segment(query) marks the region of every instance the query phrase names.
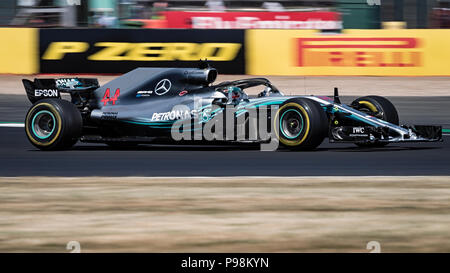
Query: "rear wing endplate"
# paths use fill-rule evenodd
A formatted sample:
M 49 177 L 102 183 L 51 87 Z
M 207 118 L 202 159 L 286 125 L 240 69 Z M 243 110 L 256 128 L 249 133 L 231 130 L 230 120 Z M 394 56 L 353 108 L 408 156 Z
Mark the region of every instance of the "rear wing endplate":
M 24 86 L 26 91 L 27 96 L 30 102 L 34 103 L 39 100 L 47 98 L 61 98 L 60 93 L 65 93 L 90 92 L 98 88 L 99 86 L 98 80 L 94 78 L 61 78 L 57 79 L 35 79 L 32 81 L 25 79 L 22 80 Z

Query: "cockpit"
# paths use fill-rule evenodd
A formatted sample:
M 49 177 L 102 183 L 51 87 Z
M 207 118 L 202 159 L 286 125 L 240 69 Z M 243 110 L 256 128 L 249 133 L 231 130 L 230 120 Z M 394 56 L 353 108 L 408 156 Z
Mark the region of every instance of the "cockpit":
M 274 87 L 268 79 L 262 78 L 254 78 L 250 79 L 244 79 L 235 81 L 231 81 L 223 82 L 217 85 L 213 86 L 216 92 L 219 92 L 225 96 L 216 99 L 221 104 L 231 104 L 236 105 L 242 102 L 248 102 L 250 96 L 247 94 L 246 89 L 260 86 L 264 88 L 258 93 L 257 97 L 284 96 L 275 86 Z

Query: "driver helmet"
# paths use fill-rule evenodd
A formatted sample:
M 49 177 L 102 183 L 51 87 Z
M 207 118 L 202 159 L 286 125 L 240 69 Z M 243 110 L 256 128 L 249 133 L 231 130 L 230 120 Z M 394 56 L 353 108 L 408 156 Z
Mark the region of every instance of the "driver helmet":
M 235 105 L 239 104 L 242 98 L 242 89 L 238 87 L 234 86 L 231 86 L 227 88 L 228 97 L 228 101 Z
M 234 86 L 230 86 L 227 88 L 227 92 L 240 92 L 242 91 L 241 88 Z
M 239 99 L 241 97 L 242 89 L 238 87 L 234 86 L 231 86 L 227 88 L 227 92 L 231 97 L 233 99 Z

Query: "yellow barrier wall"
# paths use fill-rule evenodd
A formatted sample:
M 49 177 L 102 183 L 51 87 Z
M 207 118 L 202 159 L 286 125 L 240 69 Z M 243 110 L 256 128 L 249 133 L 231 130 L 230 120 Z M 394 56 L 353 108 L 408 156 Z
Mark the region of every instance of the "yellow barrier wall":
M 247 73 L 254 75 L 369 75 L 392 76 L 417 76 L 450 75 L 450 30 L 433 29 L 429 30 L 404 29 L 402 30 L 344 30 L 342 34 L 322 34 L 316 31 L 298 30 L 248 30 L 246 34 L 247 49 L 246 54 Z
M 31 74 L 38 73 L 39 69 L 38 64 L 39 59 L 38 52 L 38 29 L 18 28 L 0 28 L 0 73 L 23 74 Z

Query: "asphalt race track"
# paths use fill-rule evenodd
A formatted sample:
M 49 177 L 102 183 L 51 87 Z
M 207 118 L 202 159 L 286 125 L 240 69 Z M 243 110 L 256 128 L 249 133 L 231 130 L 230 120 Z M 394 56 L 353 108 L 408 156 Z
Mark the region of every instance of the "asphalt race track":
M 22 122 L 30 105 L 25 96 L 13 95 L 0 95 L 0 172 L 0 176 L 310 176 L 323 175 L 327 176 L 338 175 L 364 176 L 371 175 L 450 175 L 450 135 L 447 130 L 442 143 L 392 144 L 383 148 L 373 149 L 359 148 L 352 144 L 329 144 L 327 139 L 316 151 L 306 152 L 294 152 L 283 150 L 272 152 L 261 152 L 258 147 L 232 146 L 177 146 L 143 145 L 131 150 L 112 150 L 103 144 L 77 144 L 71 151 L 43 152 L 33 147 L 26 138 L 23 128 L 1 127 L 2 122 Z M 433 124 L 442 125 L 445 129 L 450 129 L 450 97 L 391 97 L 399 112 L 401 123 L 410 124 Z M 350 102 L 352 98 L 344 97 L 342 102 Z

